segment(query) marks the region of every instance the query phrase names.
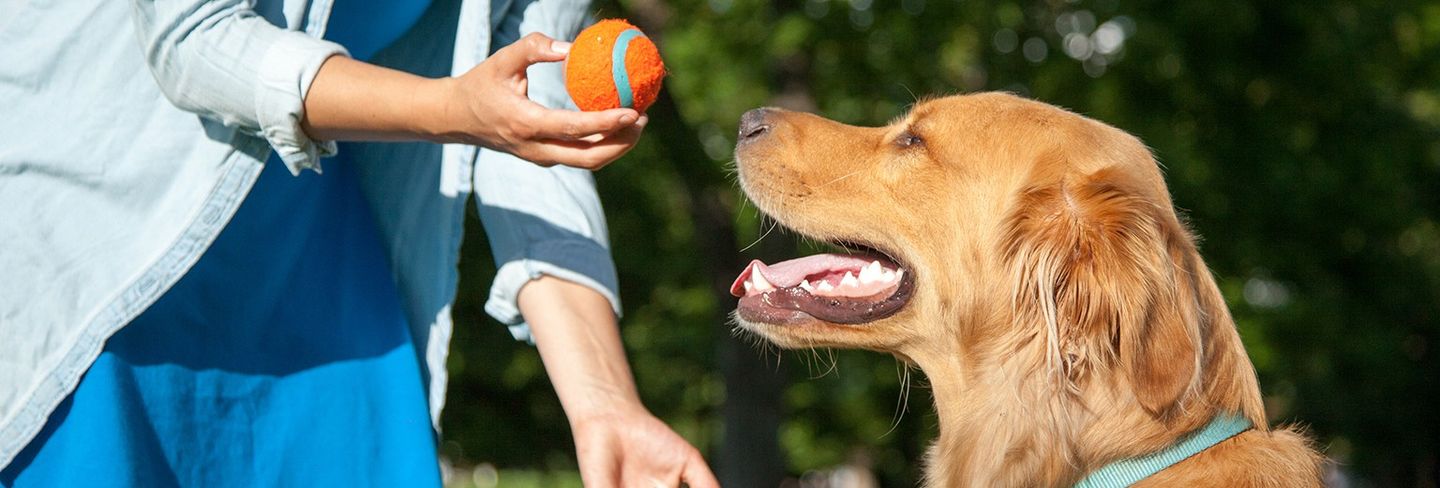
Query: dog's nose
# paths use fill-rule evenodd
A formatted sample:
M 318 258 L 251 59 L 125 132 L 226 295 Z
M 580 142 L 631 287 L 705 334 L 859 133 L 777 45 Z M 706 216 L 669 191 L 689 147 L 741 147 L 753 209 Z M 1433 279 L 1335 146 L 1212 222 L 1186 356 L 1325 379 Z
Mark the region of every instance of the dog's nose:
M 768 133 L 771 129 L 770 118 L 775 111 L 770 108 L 759 108 L 750 110 L 744 113 L 741 118 L 739 126 L 738 138 L 738 142 L 744 142 L 756 139 Z

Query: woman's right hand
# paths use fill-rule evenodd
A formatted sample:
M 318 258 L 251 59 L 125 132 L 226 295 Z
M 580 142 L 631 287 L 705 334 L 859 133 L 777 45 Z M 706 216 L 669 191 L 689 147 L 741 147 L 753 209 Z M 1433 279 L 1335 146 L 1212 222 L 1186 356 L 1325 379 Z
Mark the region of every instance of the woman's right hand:
M 538 33 L 533 33 L 502 49 L 462 76 L 446 79 L 452 103 L 446 106 L 451 110 L 445 116 L 449 132 L 440 134 L 441 138 L 488 147 L 510 153 L 543 166 L 559 164 L 596 170 L 622 156 L 635 144 L 649 119 L 633 110 L 625 108 L 594 112 L 549 109 L 530 100 L 527 96 L 526 68 L 535 63 L 564 61 L 571 43 L 551 39 Z
M 649 119 L 631 109 L 584 112 L 546 108 L 528 99 L 526 69 L 534 63 L 563 61 L 570 45 L 539 34 L 531 34 L 497 52 L 460 77 L 429 79 L 335 55 L 322 64 L 305 98 L 304 129 L 311 137 L 324 140 L 429 140 L 437 142 L 471 144 L 504 151 L 543 166 L 564 165 L 594 170 L 604 166 L 631 150 Z

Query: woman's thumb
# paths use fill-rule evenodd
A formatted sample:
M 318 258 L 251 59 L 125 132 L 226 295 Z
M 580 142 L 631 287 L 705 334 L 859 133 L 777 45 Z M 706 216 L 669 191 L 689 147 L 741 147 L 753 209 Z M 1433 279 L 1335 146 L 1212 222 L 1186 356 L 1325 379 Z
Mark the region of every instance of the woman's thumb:
M 531 65 L 542 62 L 554 62 L 564 60 L 570 49 L 570 43 L 562 41 L 557 41 L 539 33 L 532 33 L 517 41 L 497 51 L 493 57 L 503 71 L 507 73 L 517 73 L 522 72 Z

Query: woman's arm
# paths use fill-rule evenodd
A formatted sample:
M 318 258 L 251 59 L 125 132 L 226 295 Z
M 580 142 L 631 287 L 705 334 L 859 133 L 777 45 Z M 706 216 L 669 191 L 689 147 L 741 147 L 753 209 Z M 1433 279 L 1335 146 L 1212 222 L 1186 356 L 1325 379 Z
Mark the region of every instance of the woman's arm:
M 425 78 L 339 56 L 330 57 L 321 67 L 304 100 L 304 129 L 311 137 L 328 140 L 395 140 L 420 139 L 438 142 L 471 144 L 504 151 L 544 166 L 559 164 L 595 169 L 620 157 L 634 144 L 647 120 L 632 109 L 616 109 L 599 112 L 580 112 L 545 108 L 527 98 L 526 68 L 535 63 L 563 61 L 570 43 L 553 40 L 541 34 L 532 34 L 500 50 L 461 77 L 432 79 Z
M 545 276 L 525 284 L 519 295 L 519 306 L 531 328 L 543 361 L 574 433 L 582 477 L 586 486 L 599 487 L 626 486 L 680 486 L 681 480 L 694 488 L 718 487 L 718 483 L 697 450 L 649 412 L 641 403 L 623 350 L 617 325 L 608 300 L 590 288 L 556 278 Z
M 276 26 L 256 14 L 247 0 L 132 0 L 137 32 L 148 64 L 162 92 L 175 106 L 268 140 L 292 171 L 318 167 L 318 158 L 333 151 L 333 145 L 322 142 L 342 139 L 425 140 L 474 144 L 515 154 L 542 165 L 564 164 L 594 169 L 616 159 L 634 144 L 646 120 L 630 109 L 588 113 L 544 109 L 526 99 L 525 68 L 534 63 L 563 60 L 568 46 L 538 35 L 527 37 L 500 51 L 459 78 L 427 79 L 349 59 L 340 45 Z

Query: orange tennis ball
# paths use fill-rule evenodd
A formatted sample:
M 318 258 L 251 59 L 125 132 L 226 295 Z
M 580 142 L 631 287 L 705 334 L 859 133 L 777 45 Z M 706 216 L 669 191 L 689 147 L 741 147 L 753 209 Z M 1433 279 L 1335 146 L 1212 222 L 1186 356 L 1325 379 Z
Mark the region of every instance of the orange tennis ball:
M 565 62 L 565 80 L 567 90 L 575 104 L 584 111 L 597 111 L 624 107 L 643 112 L 655 101 L 660 90 L 665 70 L 656 45 L 638 29 L 624 20 L 608 19 L 599 22 L 583 30 L 573 43 Z

